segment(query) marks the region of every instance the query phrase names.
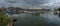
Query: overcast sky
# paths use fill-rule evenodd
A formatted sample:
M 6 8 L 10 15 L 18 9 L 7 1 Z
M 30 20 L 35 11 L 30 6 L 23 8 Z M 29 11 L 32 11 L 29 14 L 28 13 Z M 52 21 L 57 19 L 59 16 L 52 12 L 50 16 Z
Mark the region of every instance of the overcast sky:
M 39 9 L 42 8 L 50 9 L 59 7 L 60 5 L 60 0 L 0 0 L 0 7 L 3 7 L 1 6 L 6 7 L 11 6 L 15 7 L 28 8 L 32 9 L 32 7 L 35 8 Z

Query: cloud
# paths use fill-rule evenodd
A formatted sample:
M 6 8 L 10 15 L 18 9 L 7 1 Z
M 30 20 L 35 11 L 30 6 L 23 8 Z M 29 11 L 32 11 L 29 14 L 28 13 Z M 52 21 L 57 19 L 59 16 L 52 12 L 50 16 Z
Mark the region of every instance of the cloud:
M 39 5 L 44 4 L 49 2 L 51 0 L 25 0 L 23 1 L 27 4 L 31 4 L 35 6 L 35 5 Z
M 17 3 L 21 0 L 5 0 L 6 2 L 11 3 Z
M 54 8 L 56 5 L 57 7 L 60 6 L 60 0 L 0 0 L 0 6 L 8 7 L 9 6 L 17 7 L 26 8 L 33 8 L 31 7 L 36 8 L 48 8 L 46 9 Z
M 40 5 L 44 4 L 49 2 L 49 0 L 9 0 L 11 1 L 7 0 L 6 1 L 6 3 L 11 3 L 7 5 L 10 6 L 19 7 L 26 8 L 37 7 Z

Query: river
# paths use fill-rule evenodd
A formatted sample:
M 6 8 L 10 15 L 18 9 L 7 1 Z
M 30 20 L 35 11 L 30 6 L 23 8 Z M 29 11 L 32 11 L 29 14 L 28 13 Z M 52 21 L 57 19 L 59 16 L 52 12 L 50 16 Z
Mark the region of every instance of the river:
M 40 15 L 36 15 L 23 13 L 21 14 L 9 15 L 9 18 L 12 19 L 16 18 L 17 20 L 18 21 L 14 22 L 14 26 L 60 26 L 60 17 L 57 16 L 59 15 L 53 15 L 53 12 L 47 12 L 49 13 L 45 13 Z

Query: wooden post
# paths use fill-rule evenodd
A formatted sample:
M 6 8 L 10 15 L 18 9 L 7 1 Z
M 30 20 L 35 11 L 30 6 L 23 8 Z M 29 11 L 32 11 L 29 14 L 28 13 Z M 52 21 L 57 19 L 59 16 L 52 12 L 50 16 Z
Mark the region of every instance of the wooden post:
M 9 21 L 7 26 L 13 26 L 13 22 L 11 19 L 10 23 Z
M 11 20 L 11 26 L 13 26 L 13 20 Z

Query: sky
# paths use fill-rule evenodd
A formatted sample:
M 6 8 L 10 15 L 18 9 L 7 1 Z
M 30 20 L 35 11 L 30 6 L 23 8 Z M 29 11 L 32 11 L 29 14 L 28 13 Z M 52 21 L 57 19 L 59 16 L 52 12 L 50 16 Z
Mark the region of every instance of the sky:
M 42 9 L 40 8 L 47 9 L 57 9 L 60 5 L 60 0 L 0 0 L 0 7 L 21 7 L 22 8 L 33 9 L 31 8 L 36 9 L 34 8 L 38 9 Z

